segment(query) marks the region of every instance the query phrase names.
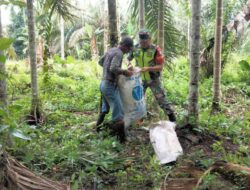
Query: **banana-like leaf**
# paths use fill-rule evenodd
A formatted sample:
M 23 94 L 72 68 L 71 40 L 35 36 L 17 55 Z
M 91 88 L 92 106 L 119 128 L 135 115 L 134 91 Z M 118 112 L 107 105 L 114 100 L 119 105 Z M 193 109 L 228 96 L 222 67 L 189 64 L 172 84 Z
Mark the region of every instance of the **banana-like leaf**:
M 85 28 L 83 27 L 77 30 L 72 33 L 69 39 L 68 45 L 69 47 L 73 47 L 76 43 L 81 38 L 85 35 Z
M 13 42 L 15 40 L 8 38 L 0 38 L 0 51 L 2 51 L 8 49 Z

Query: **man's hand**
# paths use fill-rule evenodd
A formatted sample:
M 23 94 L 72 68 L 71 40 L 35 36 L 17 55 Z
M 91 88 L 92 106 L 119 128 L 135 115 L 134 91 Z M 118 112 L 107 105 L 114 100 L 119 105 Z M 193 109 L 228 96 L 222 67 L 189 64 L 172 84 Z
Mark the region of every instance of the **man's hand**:
M 133 75 L 133 71 L 129 70 L 125 70 L 124 73 L 125 76 L 129 77 Z
M 141 72 L 145 72 L 149 71 L 149 67 L 142 67 L 140 71 Z
M 163 68 L 163 64 L 159 65 L 158 65 L 151 67 L 143 67 L 141 68 L 141 72 L 145 72 L 150 71 L 150 72 L 159 71 L 161 72 Z
M 129 65 L 131 66 L 128 66 L 128 70 L 133 71 L 134 67 L 133 69 L 133 65 Z

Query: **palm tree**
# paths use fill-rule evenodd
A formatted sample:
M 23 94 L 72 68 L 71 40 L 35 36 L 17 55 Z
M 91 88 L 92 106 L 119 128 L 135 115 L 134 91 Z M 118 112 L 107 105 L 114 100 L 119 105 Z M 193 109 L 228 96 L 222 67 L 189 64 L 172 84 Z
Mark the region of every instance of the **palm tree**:
M 110 47 L 113 47 L 117 45 L 118 43 L 118 35 L 117 22 L 116 5 L 116 0 L 108 0 L 108 6 L 109 22 L 109 35 Z
M 164 8 L 165 4 L 164 2 L 166 1 L 162 0 L 159 0 L 159 4 L 158 19 L 158 39 L 157 37 L 158 43 L 157 43 L 161 48 L 164 53 Z
M 222 13 L 223 15 L 222 8 L 222 0 L 217 0 L 216 15 L 216 26 L 215 39 L 214 58 L 214 69 L 213 92 L 213 101 L 212 108 L 214 112 L 220 110 L 220 92 L 221 94 L 220 88 L 221 70 L 221 56 L 222 38 Z
M 61 44 L 60 42 L 61 48 L 61 59 L 64 60 L 65 59 L 64 48 L 64 21 L 62 15 L 60 18 L 60 25 L 61 39 L 60 40 Z
M 108 33 L 109 29 L 108 26 L 109 28 L 108 23 L 108 9 L 106 1 L 104 0 L 103 3 L 103 8 L 104 6 L 103 12 L 104 10 L 103 15 L 103 53 L 105 53 L 108 49 Z
M 29 54 L 31 69 L 31 83 L 32 95 L 31 114 L 32 120 L 34 120 L 36 124 L 39 120 L 41 115 L 40 111 L 39 102 L 38 86 L 37 77 L 36 56 L 36 41 L 34 17 L 33 6 L 33 0 L 27 0 L 27 6 L 28 26 L 28 31 L 29 37 L 28 35 L 29 41 Z
M 71 3 L 70 5 L 70 0 L 64 0 L 56 1 L 44 0 L 38 2 L 42 10 L 42 15 L 40 16 L 41 24 L 43 32 L 43 36 L 45 41 L 44 48 L 44 53 L 43 60 L 44 58 L 43 71 L 44 76 L 43 81 L 46 85 L 49 79 L 49 74 L 48 59 L 50 56 L 50 46 L 52 43 L 52 34 L 54 27 L 52 23 L 52 17 L 55 13 L 64 20 L 72 20 L 75 16 L 75 15 L 71 13 L 71 9 L 75 8 L 76 9 Z
M 145 1 L 143 0 L 139 0 L 139 25 L 140 29 L 145 28 Z
M 67 34 L 66 42 L 68 42 L 68 47 L 70 48 L 74 48 L 80 44 L 88 43 L 90 47 L 91 58 L 94 59 L 98 58 L 99 53 L 102 49 L 107 50 L 108 42 L 108 21 L 104 19 L 107 18 L 108 13 L 107 8 L 105 11 L 105 3 L 103 2 L 98 9 L 95 7 L 89 6 L 88 9 L 91 10 L 87 13 L 84 13 L 83 17 L 80 18 L 82 19 L 77 20 L 78 25 L 74 25 L 72 26 Z M 102 45 L 102 41 L 99 45 L 98 42 L 102 40 L 102 36 L 104 38 L 103 41 L 103 47 Z M 101 12 L 102 14 L 99 13 Z
M 192 13 L 191 34 L 191 43 L 190 64 L 190 70 L 189 91 L 189 96 L 188 100 L 189 100 L 188 108 L 188 112 L 189 122 L 194 125 L 197 125 L 199 116 L 198 102 L 199 76 L 199 65 L 200 45 L 200 24 L 201 4 L 201 0 L 191 0 Z
M 0 60 L 0 105 L 4 107 L 7 105 L 7 92 L 6 87 L 5 72 L 6 74 L 5 68 L 5 64 L 4 62 Z M 2 28 L 1 11 L 1 4 L 0 7 L 0 38 L 2 38 L 3 37 Z M 3 56 L 3 52 L 0 51 L 0 57 Z
M 163 7 L 162 6 L 164 15 L 163 13 L 164 19 L 161 21 L 164 21 L 164 55 L 169 59 L 175 57 L 177 54 L 177 52 L 181 45 L 180 44 L 179 37 L 180 39 L 181 34 L 174 26 L 174 20 L 172 15 L 170 6 L 169 5 L 165 3 Z M 146 4 L 144 5 L 145 13 L 145 28 L 149 29 L 152 35 L 153 42 L 157 37 L 158 26 L 159 8 L 159 1 L 161 0 L 148 0 L 143 2 Z M 131 1 L 131 3 L 129 7 L 129 12 L 130 10 L 131 14 L 132 23 L 136 26 L 138 25 L 138 20 L 140 20 L 140 1 Z

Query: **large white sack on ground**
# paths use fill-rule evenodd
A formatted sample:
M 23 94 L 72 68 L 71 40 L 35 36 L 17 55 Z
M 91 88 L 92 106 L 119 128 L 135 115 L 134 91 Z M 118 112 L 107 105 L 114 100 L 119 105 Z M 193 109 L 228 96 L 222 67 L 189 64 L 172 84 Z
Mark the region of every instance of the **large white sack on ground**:
M 155 123 L 150 126 L 150 140 L 152 144 L 158 160 L 159 160 L 161 164 L 165 164 L 174 161 L 176 161 L 177 157 L 183 154 L 183 151 L 176 134 L 175 129 L 176 124 L 172 122 L 168 121 L 160 121 L 156 123 Z
M 138 68 L 135 68 L 135 72 L 131 77 L 127 77 L 123 75 L 121 75 L 120 74 L 118 83 L 119 89 L 120 94 L 123 106 L 124 113 L 124 117 L 125 125 L 126 127 L 130 125 L 131 123 L 132 122 L 142 118 L 142 117 L 146 115 L 146 106 L 143 91 L 143 87 L 142 82 Z

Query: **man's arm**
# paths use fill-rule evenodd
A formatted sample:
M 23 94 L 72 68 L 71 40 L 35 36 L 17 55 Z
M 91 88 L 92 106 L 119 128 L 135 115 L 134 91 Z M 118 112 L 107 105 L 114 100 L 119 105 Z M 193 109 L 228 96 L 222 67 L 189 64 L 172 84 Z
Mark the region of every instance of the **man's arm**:
M 161 50 L 159 46 L 158 48 L 157 46 L 155 55 L 154 60 L 154 61 L 156 65 L 154 66 L 149 67 L 145 67 L 141 68 L 141 72 L 152 71 L 161 71 L 163 70 L 164 60 L 164 55 L 163 55 Z
M 113 58 L 111 62 L 110 69 L 111 72 L 117 75 L 121 75 L 120 74 L 127 76 L 130 76 L 134 73 L 132 72 L 127 70 L 121 69 L 121 65 L 120 64 L 122 60 L 122 55 L 118 54 L 116 54 Z
M 141 68 L 141 72 L 154 71 L 162 71 L 163 69 L 163 64 L 159 65 L 149 67 L 145 67 Z
M 104 55 L 99 59 L 98 64 L 103 67 L 104 59 L 105 61 L 106 54 Z

